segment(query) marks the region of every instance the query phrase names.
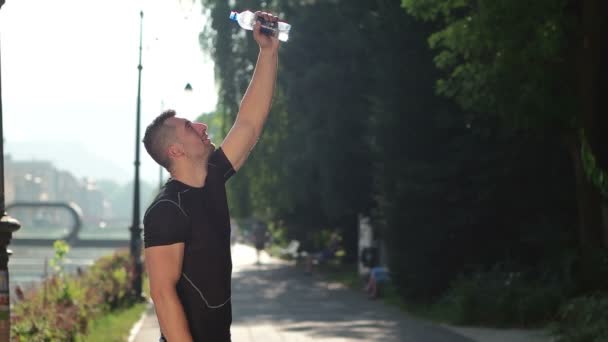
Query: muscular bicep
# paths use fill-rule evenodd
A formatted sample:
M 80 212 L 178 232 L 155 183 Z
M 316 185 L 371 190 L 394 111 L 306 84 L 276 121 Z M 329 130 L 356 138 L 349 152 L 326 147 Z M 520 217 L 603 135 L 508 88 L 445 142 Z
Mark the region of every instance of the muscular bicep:
M 150 290 L 153 298 L 157 296 L 162 296 L 165 290 L 174 290 L 177 283 L 181 275 L 184 250 L 184 243 L 173 243 L 175 244 L 150 247 L 145 249 L 145 261 L 150 283 Z
M 256 128 L 256 125 L 245 120 L 237 120 L 224 140 L 221 147 L 236 172 L 243 165 L 252 149 L 255 145 L 260 135 L 260 130 Z

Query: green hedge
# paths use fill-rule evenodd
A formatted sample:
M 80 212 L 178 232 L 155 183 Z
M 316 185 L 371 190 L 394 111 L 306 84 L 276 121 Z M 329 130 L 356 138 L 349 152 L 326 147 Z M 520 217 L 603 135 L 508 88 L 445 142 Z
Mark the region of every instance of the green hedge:
M 113 255 L 100 258 L 90 267 L 86 271 L 71 275 L 64 274 L 61 265 L 63 257 L 66 253 L 66 244 L 61 242 L 55 242 L 55 256 L 52 263 L 56 269 L 55 275 L 45 281 L 37 287 L 27 290 L 23 295 L 19 295 L 18 302 L 14 305 L 11 320 L 11 333 L 14 338 L 20 341 L 71 341 L 87 333 L 91 321 L 110 311 L 130 306 L 135 302 L 131 286 L 133 274 L 133 267 L 127 252 L 118 252 Z
M 435 309 L 443 311 L 448 320 L 455 324 L 497 326 L 515 326 L 524 327 L 539 326 L 554 320 L 559 307 L 565 298 L 564 289 L 559 285 L 527 279 L 520 272 L 509 272 L 495 268 L 489 271 L 475 273 L 466 277 L 461 277 L 452 283 L 451 287 L 435 305 Z
M 567 302 L 561 307 L 559 321 L 555 326 L 554 333 L 559 336 L 558 342 L 585 342 L 608 341 L 608 297 L 604 295 L 589 295 L 573 299 Z

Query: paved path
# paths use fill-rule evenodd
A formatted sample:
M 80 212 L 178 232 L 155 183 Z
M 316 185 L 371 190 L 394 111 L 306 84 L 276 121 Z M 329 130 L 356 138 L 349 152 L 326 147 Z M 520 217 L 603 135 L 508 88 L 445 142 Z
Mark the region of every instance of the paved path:
M 406 342 L 471 342 L 475 341 L 492 342 L 544 342 L 549 340 L 527 332 L 445 327 L 418 320 L 392 307 L 387 306 L 380 302 L 368 300 L 364 293 L 350 290 L 336 283 L 327 282 L 316 276 L 309 276 L 293 266 L 264 256 L 261 265 L 254 265 L 255 253 L 252 248 L 238 244 L 233 250 L 234 269 L 233 280 L 233 306 L 234 318 L 231 332 L 233 342 L 305 342 L 312 341 L 341 342 L 367 341 Z M 135 329 L 130 341 L 139 342 L 159 341 L 158 323 L 151 306 L 145 317 Z

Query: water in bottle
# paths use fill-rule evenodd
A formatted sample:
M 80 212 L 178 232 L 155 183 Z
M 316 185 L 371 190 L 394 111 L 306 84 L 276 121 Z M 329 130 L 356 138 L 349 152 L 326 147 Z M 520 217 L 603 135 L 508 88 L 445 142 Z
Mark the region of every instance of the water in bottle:
M 230 14 L 230 19 L 237 22 L 243 29 L 252 30 L 256 19 L 257 20 L 260 21 L 261 25 L 260 31 L 265 34 L 275 37 L 284 42 L 288 40 L 291 27 L 288 23 L 282 22 L 268 22 L 261 17 L 257 17 L 253 12 L 247 10 L 243 12 L 238 13 L 233 10 Z

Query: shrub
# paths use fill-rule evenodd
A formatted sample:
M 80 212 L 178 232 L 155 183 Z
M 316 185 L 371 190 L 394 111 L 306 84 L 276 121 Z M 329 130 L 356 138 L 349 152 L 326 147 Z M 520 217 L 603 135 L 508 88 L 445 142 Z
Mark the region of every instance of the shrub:
M 453 283 L 451 287 L 436 305 L 449 314 L 449 320 L 457 324 L 477 324 L 495 326 L 533 326 L 548 322 L 553 319 L 563 298 L 563 289 L 557 285 L 543 283 L 537 280 L 528 280 L 521 272 L 507 272 L 496 267 L 489 271 L 475 273 L 467 277 L 461 276 Z
M 608 297 L 600 295 L 589 295 L 572 299 L 564 304 L 560 309 L 559 322 L 554 326 L 553 331 L 558 337 L 558 342 L 585 342 L 608 341 L 608 317 L 605 312 L 608 312 Z
M 56 274 L 38 286 L 30 289 L 23 294 L 23 299 L 14 305 L 11 321 L 11 334 L 17 341 L 70 341 L 87 332 L 89 322 L 106 312 L 132 304 L 134 300 L 131 289 L 132 268 L 128 252 L 120 252 L 110 256 L 100 258 L 87 271 L 72 275 L 64 274 L 62 265 L 64 256 L 69 248 L 63 243 L 56 244 L 53 265 Z

